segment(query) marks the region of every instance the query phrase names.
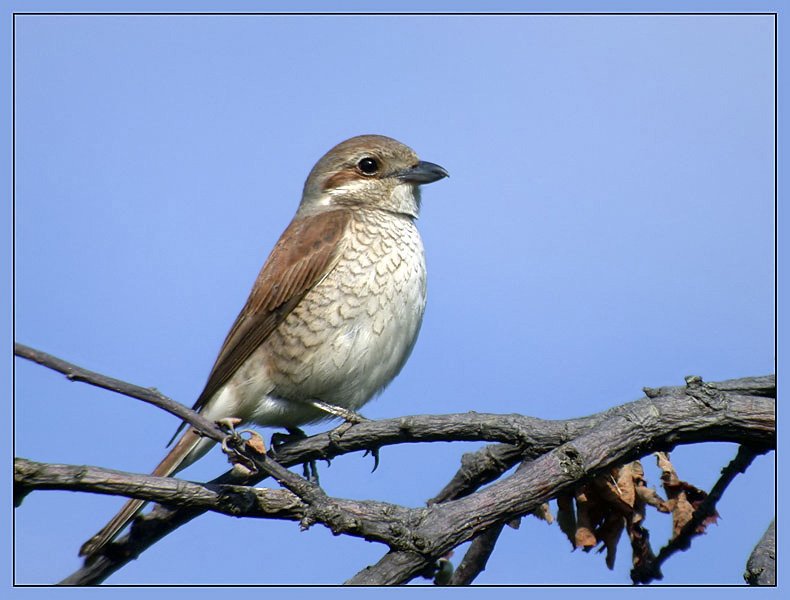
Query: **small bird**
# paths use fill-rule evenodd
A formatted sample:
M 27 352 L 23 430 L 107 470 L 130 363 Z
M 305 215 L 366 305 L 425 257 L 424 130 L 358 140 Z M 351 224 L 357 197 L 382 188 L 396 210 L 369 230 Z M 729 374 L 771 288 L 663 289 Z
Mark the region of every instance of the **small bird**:
M 401 371 L 416 342 L 426 303 L 426 267 L 422 241 L 415 224 L 421 206 L 420 186 L 449 176 L 441 166 L 420 160 L 413 150 L 392 138 L 376 135 L 362 135 L 346 140 L 330 150 L 315 164 L 306 181 L 298 210 L 261 269 L 248 298 L 224 342 L 204 388 L 193 408 L 212 421 L 236 417 L 245 423 L 292 429 L 332 417 L 310 401 L 318 401 L 353 413 L 374 397 Z M 202 457 L 214 443 L 189 427 L 152 474 L 170 476 Z M 95 556 L 132 520 L 145 502 L 133 499 L 99 532 L 81 547 L 80 555 Z

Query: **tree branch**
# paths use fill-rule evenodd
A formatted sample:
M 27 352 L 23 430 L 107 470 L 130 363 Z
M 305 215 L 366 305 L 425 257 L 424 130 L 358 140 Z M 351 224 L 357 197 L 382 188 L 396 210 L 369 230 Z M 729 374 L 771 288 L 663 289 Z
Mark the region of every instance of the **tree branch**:
M 14 354 L 64 374 L 71 381 L 77 381 L 86 383 L 143 401 L 158 407 L 182 419 L 197 429 L 200 433 L 217 441 L 221 441 L 228 435 L 223 429 L 198 413 L 179 403 L 163 395 L 154 388 L 145 388 L 92 371 L 80 367 L 51 355 L 16 342 L 14 346 Z
M 477 576 L 483 571 L 495 547 L 497 541 L 505 524 L 501 522 L 494 525 L 482 533 L 474 539 L 460 564 L 455 570 L 450 580 L 449 585 L 458 586 L 468 585 L 472 583 Z
M 699 534 L 699 529 L 704 520 L 714 515 L 716 505 L 731 482 L 740 473 L 744 473 L 756 456 L 764 453 L 769 449 L 765 448 L 757 450 L 744 446 L 740 446 L 735 458 L 722 470 L 722 474 L 709 493 L 694 512 L 693 516 L 684 526 L 678 535 L 659 551 L 656 557 L 646 560 L 638 567 L 634 568 L 631 572 L 631 578 L 634 583 L 647 584 L 654 580 L 662 579 L 660 568 L 663 563 L 678 550 L 685 551 L 690 547 L 692 538 Z
M 422 416 L 361 423 L 341 432 L 331 432 L 285 445 L 277 450 L 276 458 L 283 466 L 403 442 L 471 440 L 501 441 L 507 444 L 465 456 L 460 474 L 426 507 L 409 509 L 384 503 L 347 501 L 327 497 L 322 490 L 270 459 L 242 448 L 238 450 L 261 471 L 247 483 L 270 474 L 299 497 L 304 507 L 300 521 L 304 527 L 320 522 L 337 534 L 344 533 L 387 544 L 390 550 L 380 562 L 355 575 L 347 584 L 400 584 L 430 569 L 436 561 L 457 546 L 502 523 L 535 510 L 542 503 L 577 486 L 600 471 L 658 450 L 703 441 L 737 442 L 758 452 L 775 447 L 775 377 L 769 376 L 708 384 L 695 377 L 687 378 L 686 386 L 644 390 L 647 397 L 586 418 L 563 421 L 545 421 L 522 416 L 469 413 L 460 415 Z M 110 546 L 109 552 L 68 578 L 63 583 L 97 583 L 175 527 L 191 519 L 217 500 L 202 496 L 201 505 L 187 494 L 188 507 L 175 510 L 157 506 L 152 515 L 138 519 L 129 536 Z M 75 378 L 119 392 L 122 383 L 84 370 L 74 372 L 69 364 L 21 346 L 20 353 Z M 483 489 L 478 488 L 524 458 L 534 459 L 513 474 Z M 135 386 L 131 395 L 160 406 L 161 395 Z M 172 412 L 194 424 L 189 409 L 170 407 Z M 237 476 L 227 474 L 211 484 L 239 481 Z M 205 484 L 200 493 L 217 493 L 217 489 Z M 26 491 L 36 486 L 29 482 L 19 487 Z M 182 494 L 178 491 L 167 497 L 173 502 Z
M 509 477 L 469 496 L 441 505 L 448 509 L 443 516 L 457 525 L 453 531 L 431 531 L 429 518 L 423 529 L 428 540 L 439 540 L 420 555 L 410 552 L 390 552 L 376 565 L 367 568 L 346 583 L 356 584 L 401 584 L 424 571 L 428 562 L 436 560 L 450 549 L 501 519 L 508 519 L 534 510 L 542 502 L 570 489 L 590 475 L 610 466 L 636 459 L 651 452 L 694 441 L 701 441 L 700 419 L 706 421 L 714 415 L 722 416 L 729 413 L 743 396 L 731 396 L 710 384 L 704 384 L 697 378 L 687 378 L 688 394 L 684 401 L 673 392 L 666 392 L 668 396 L 652 397 L 650 406 L 642 406 L 642 411 L 634 410 L 640 401 L 623 406 L 630 408 L 604 422 L 576 440 L 540 457 Z M 775 448 L 775 431 L 761 442 L 758 435 L 753 438 L 760 448 Z M 707 431 L 718 435 L 730 427 L 719 421 Z M 763 416 L 773 421 L 773 403 L 769 401 Z M 762 403 L 755 397 L 745 402 L 755 408 Z M 474 522 L 464 521 L 464 515 L 474 514 Z
M 749 585 L 776 586 L 776 536 L 775 517 L 752 552 L 747 562 L 747 570 L 743 577 Z
M 95 467 L 40 463 L 16 457 L 14 464 L 14 486 L 28 489 L 80 491 L 138 498 L 143 500 L 167 504 L 174 507 L 209 510 L 231 516 L 241 516 L 298 521 L 304 517 L 306 506 L 297 496 L 287 490 L 263 488 L 254 488 L 249 486 L 196 483 L 170 477 L 135 474 Z
M 438 503 L 461 497 L 496 479 L 524 459 L 535 458 L 557 446 L 587 432 L 593 427 L 619 414 L 642 410 L 646 400 L 642 399 L 632 403 L 624 404 L 590 416 L 559 421 L 545 421 L 535 424 L 539 431 L 530 430 L 529 435 L 532 443 L 523 447 L 509 444 L 492 444 L 472 453 L 463 454 L 462 466 L 445 488 L 427 503 Z M 714 386 L 717 391 L 728 395 L 731 401 L 735 395 L 745 398 L 776 398 L 775 375 L 721 381 L 714 384 L 703 384 L 699 377 L 688 377 L 686 386 L 670 386 L 659 388 L 643 388 L 647 399 L 672 398 L 682 400 L 687 397 L 687 391 L 691 387 L 707 387 Z M 769 431 L 775 424 L 766 430 L 775 442 L 775 430 Z M 720 439 L 714 441 L 737 441 Z M 772 411 L 771 420 L 775 417 Z

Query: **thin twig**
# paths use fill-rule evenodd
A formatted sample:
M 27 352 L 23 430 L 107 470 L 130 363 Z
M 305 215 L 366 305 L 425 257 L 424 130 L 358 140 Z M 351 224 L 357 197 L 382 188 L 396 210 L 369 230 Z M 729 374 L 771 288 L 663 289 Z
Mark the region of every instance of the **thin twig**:
M 638 567 L 632 570 L 631 577 L 635 584 L 646 584 L 662 578 L 661 567 L 666 560 L 678 551 L 685 551 L 690 547 L 692 539 L 699 534 L 699 528 L 704 520 L 714 515 L 717 503 L 728 486 L 739 473 L 744 473 L 756 456 L 766 453 L 766 449 L 756 449 L 741 445 L 734 459 L 723 469 L 721 475 L 709 493 L 694 512 L 691 519 L 686 523 L 677 536 L 665 545 L 654 559 L 646 561 Z
M 83 368 L 51 355 L 16 342 L 14 348 L 14 354 L 64 374 L 71 381 L 77 381 L 86 383 L 143 401 L 158 407 L 182 419 L 197 429 L 200 433 L 217 441 L 221 441 L 228 435 L 223 429 L 198 413 L 179 403 L 165 396 L 155 389 L 142 387 Z
M 664 388 L 646 391 L 648 397 L 590 417 L 554 422 L 513 415 L 468 414 L 409 417 L 357 424 L 339 437 L 325 434 L 278 448 L 277 461 L 286 464 L 367 448 L 414 441 L 495 440 L 510 443 L 522 451 L 522 457 L 540 455 L 528 468 L 473 494 L 469 494 L 479 483 L 443 494 L 444 500 L 465 496 L 423 509 L 406 509 L 392 505 L 377 508 L 371 504 L 338 504 L 337 499 L 327 499 L 322 490 L 266 458 L 253 457 L 253 461 L 264 473 L 269 473 L 311 505 L 303 524 L 321 522 L 337 533 L 353 531 L 355 535 L 387 543 L 393 549 L 385 560 L 352 578 L 351 583 L 404 583 L 456 546 L 501 522 L 525 514 L 541 503 L 611 464 L 637 457 L 654 450 L 698 441 L 733 441 L 763 449 L 775 448 L 775 377 L 770 376 L 710 384 L 695 380 L 683 388 Z M 119 551 L 130 550 L 122 559 L 105 563 L 97 570 L 67 578 L 70 584 L 88 577 L 96 584 L 174 528 L 193 517 L 201 511 L 186 509 L 174 512 L 144 544 L 126 548 L 122 543 L 115 545 Z M 124 382 L 103 377 L 20 345 L 15 350 L 22 356 L 65 373 L 71 379 L 83 381 L 121 393 Z M 129 395 L 162 407 L 162 394 L 127 384 L 136 390 Z M 190 410 L 180 406 L 170 411 L 196 425 Z M 404 531 L 403 539 L 393 540 L 392 531 L 396 526 Z

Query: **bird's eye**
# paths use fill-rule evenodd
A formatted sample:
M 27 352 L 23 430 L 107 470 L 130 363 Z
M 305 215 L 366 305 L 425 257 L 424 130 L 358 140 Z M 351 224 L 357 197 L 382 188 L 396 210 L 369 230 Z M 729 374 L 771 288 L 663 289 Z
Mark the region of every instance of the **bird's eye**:
M 360 160 L 357 165 L 360 171 L 365 175 L 371 176 L 377 173 L 379 169 L 379 163 L 374 159 L 369 157 L 365 157 Z

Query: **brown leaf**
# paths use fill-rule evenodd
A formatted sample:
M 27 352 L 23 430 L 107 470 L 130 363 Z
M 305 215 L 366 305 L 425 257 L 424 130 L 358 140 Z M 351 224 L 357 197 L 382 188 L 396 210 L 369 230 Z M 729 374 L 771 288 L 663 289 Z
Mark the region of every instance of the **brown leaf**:
M 616 476 L 615 480 L 621 499 L 629 508 L 633 509 L 635 500 L 636 492 L 635 493 L 636 483 L 633 462 L 620 467 Z
M 576 503 L 577 523 L 574 539 L 574 543 L 575 547 L 588 551 L 597 545 L 598 541 L 594 533 L 598 520 L 597 512 L 598 512 L 595 502 L 590 500 L 591 495 L 588 490 L 588 486 L 584 485 L 577 488 L 575 496 Z
M 672 539 L 678 536 L 683 527 L 693 517 L 693 506 L 688 501 L 684 493 L 680 492 L 676 498 L 676 503 L 672 513 L 673 519 L 673 532 Z
M 267 454 L 266 453 L 265 443 L 263 437 L 259 433 L 249 430 L 244 431 L 250 433 L 250 438 L 245 440 L 245 445 L 250 448 L 258 454 L 261 455 Z
M 654 507 L 660 512 L 667 513 L 671 512 L 671 508 L 667 508 L 666 501 L 659 496 L 655 489 L 649 488 L 645 486 L 641 486 L 636 488 L 637 501 Z
M 575 542 L 576 520 L 575 512 L 573 504 L 573 496 L 569 495 L 561 495 L 556 498 L 557 504 L 557 522 L 562 532 L 566 535 L 572 546 L 575 550 Z
M 692 519 L 694 512 L 706 497 L 707 493 L 686 482 L 679 479 L 666 453 L 656 453 L 657 463 L 662 472 L 661 478 L 667 495 L 667 500 L 664 504 L 664 508 L 671 511 L 673 516 L 673 539 L 678 536 L 683 527 Z M 714 514 L 706 518 L 696 529 L 697 534 L 704 533 L 709 524 L 716 523 L 719 516 L 714 510 Z
M 605 544 L 601 551 L 605 548 L 607 552 L 606 557 L 606 563 L 608 568 L 612 570 L 614 566 L 617 544 L 620 538 L 626 522 L 625 517 L 617 513 L 610 513 L 607 517 L 597 533 L 597 537 Z
M 630 463 L 632 477 L 636 486 L 642 485 L 646 485 L 646 481 L 644 477 L 644 470 L 641 461 L 637 460 Z
M 554 517 L 551 512 L 550 507 L 548 503 L 543 503 L 534 510 L 532 514 L 539 519 L 545 521 L 549 524 L 553 523 Z M 518 529 L 520 521 L 519 519 L 514 526 L 510 523 L 508 523 L 513 529 Z
M 619 473 L 624 469 L 628 471 L 627 466 L 596 476 L 593 481 L 593 485 L 597 494 L 603 502 L 609 505 L 603 512 L 614 510 L 623 514 L 628 514 L 632 511 L 633 503 L 633 484 L 626 485 L 626 489 L 622 489 L 619 484 L 620 477 Z M 626 479 L 630 478 L 630 472 L 625 475 Z

